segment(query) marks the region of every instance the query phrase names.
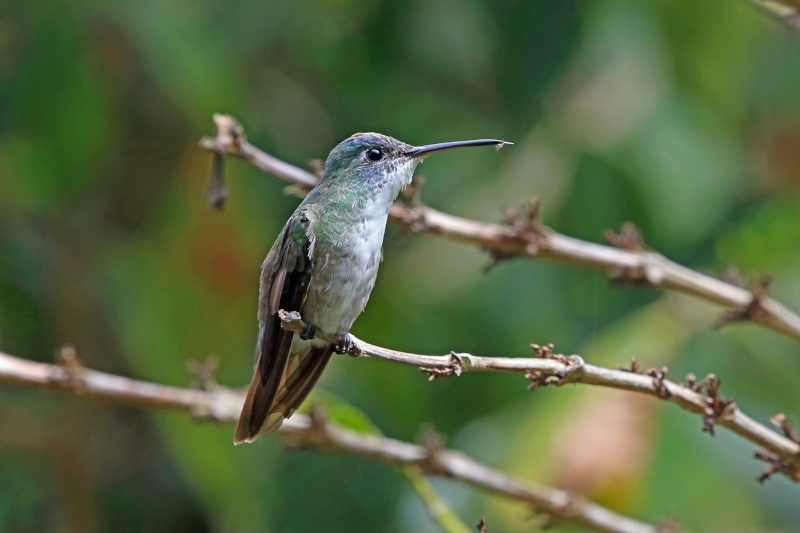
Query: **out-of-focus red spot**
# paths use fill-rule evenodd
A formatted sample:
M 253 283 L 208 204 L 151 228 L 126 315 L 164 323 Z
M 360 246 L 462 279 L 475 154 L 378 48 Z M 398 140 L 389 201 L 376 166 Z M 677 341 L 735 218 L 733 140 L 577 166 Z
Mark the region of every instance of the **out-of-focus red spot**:
M 240 290 L 245 283 L 250 287 L 254 281 L 251 277 L 251 269 L 246 268 L 242 251 L 234 237 L 230 235 L 220 236 L 206 237 L 198 241 L 193 251 L 190 255 L 194 270 L 215 290 L 222 291 Z
M 766 161 L 768 170 L 782 183 L 796 189 L 800 188 L 800 132 L 777 128 L 762 136 L 758 141 L 759 147 Z

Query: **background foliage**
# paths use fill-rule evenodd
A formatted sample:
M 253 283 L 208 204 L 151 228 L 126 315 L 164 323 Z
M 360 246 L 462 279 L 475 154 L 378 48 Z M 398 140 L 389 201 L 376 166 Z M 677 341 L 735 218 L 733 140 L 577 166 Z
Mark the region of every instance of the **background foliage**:
M 741 0 L 535 0 L 300 1 L 64 0 L 13 2 L 0 6 L 0 350 L 46 362 L 63 341 L 73 341 L 87 366 L 178 386 L 190 383 L 185 359 L 220 355 L 219 382 L 242 386 L 250 380 L 259 264 L 298 200 L 282 195 L 283 184 L 239 162 L 229 162 L 230 199 L 226 214 L 209 212 L 201 195 L 211 160 L 195 143 L 211 130 L 211 113 L 229 112 L 241 120 L 253 144 L 301 166 L 355 131 L 380 131 L 415 144 L 492 135 L 517 142 L 510 149 L 451 152 L 426 160 L 423 200 L 436 208 L 484 220 L 498 220 L 501 207 L 534 195 L 543 199 L 545 223 L 569 235 L 600 242 L 603 230 L 631 219 L 643 229 L 648 244 L 690 267 L 717 274 L 733 263 L 748 277 L 769 271 L 778 278 L 771 294 L 800 310 L 800 42 Z M 0 531 L 215 531 L 435 531 L 404 477 L 389 469 L 347 458 L 281 450 L 278 438 L 233 449 L 232 428 L 198 424 L 179 414 L 154 413 L 5 387 L 0 390 Z M 714 440 L 701 432 L 699 419 L 646 398 L 585 388 L 545 389 L 529 395 L 520 376 L 479 375 L 428 383 L 415 369 L 335 357 L 320 387 L 364 411 L 389 436 L 412 440 L 423 422 L 433 422 L 453 446 L 506 471 L 582 492 L 613 508 L 653 522 L 671 514 L 693 532 L 800 531 L 799 488 L 781 478 L 758 487 L 751 447 L 722 430 Z M 425 353 L 456 350 L 489 355 L 524 355 L 530 342 L 547 343 L 601 365 L 623 363 L 634 354 L 647 365 L 669 365 L 672 376 L 717 372 L 727 394 L 762 421 L 780 410 L 797 419 L 800 360 L 796 343 L 746 324 L 711 333 L 714 311 L 703 304 L 651 291 L 608 289 L 605 274 L 527 260 L 502 263 L 483 275 L 488 256 L 470 247 L 389 230 L 379 282 L 353 333 L 380 345 Z M 441 480 L 435 484 L 470 524 L 486 513 L 492 531 L 531 531 L 538 523 L 528 510 Z

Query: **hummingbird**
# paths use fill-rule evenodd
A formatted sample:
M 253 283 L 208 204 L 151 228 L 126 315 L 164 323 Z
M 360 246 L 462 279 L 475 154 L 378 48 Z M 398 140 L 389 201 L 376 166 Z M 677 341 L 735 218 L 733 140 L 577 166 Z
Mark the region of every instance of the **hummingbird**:
M 258 320 L 259 330 L 255 353 L 254 373 L 236 429 L 234 443 L 252 442 L 275 431 L 300 406 L 320 377 L 333 352 L 347 353 L 351 344 L 349 330 L 366 305 L 376 280 L 379 264 L 382 260 L 382 246 L 390 207 L 402 190 L 411 182 L 415 169 L 423 158 L 435 152 L 463 147 L 513 144 L 495 139 L 482 139 L 413 146 L 386 135 L 375 133 L 357 133 L 338 144 L 327 157 L 321 180 L 308 194 L 286 223 L 263 263 L 260 280 Z M 308 328 L 300 334 L 282 329 L 278 313 L 280 309 L 299 312 Z M 341 346 L 335 346 L 314 337 L 317 330 L 342 338 Z

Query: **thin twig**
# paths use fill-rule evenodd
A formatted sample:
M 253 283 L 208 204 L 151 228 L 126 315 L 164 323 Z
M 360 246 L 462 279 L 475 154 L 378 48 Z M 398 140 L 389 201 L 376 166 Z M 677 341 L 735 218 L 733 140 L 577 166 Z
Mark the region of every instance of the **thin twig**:
M 404 467 L 404 473 L 414 489 L 426 507 L 430 516 L 439 526 L 446 533 L 472 533 L 471 529 L 469 529 L 446 501 L 439 495 L 426 475 L 417 465 Z
M 636 392 L 656 397 L 677 405 L 686 410 L 703 416 L 703 429 L 713 434 L 714 425 L 722 426 L 768 451 L 793 468 L 795 473 L 800 472 L 800 444 L 764 426 L 742 412 L 732 400 L 721 397 L 718 393 L 719 379 L 712 375 L 696 385 L 691 377 L 688 386 L 665 379 L 667 369 L 654 369 L 641 373 L 635 364 L 628 370 L 614 370 L 587 364 L 577 355 L 565 356 L 552 353 L 552 346 L 541 347 L 532 345 L 537 358 L 515 358 L 485 357 L 452 352 L 448 355 L 423 355 L 396 351 L 373 345 L 350 335 L 352 355 L 382 359 L 419 367 L 431 375 L 444 376 L 483 371 L 521 373 L 533 381 L 536 386 L 580 383 Z M 289 313 L 281 311 L 283 329 L 301 332 L 307 327 L 297 312 Z M 316 337 L 336 345 L 341 345 L 341 339 L 318 331 Z M 799 474 L 786 476 L 800 482 Z
M 360 433 L 340 427 L 326 420 L 316 420 L 300 414 L 296 414 L 281 426 L 280 432 L 293 445 L 345 453 L 379 462 L 402 467 L 415 466 L 427 475 L 445 475 L 481 490 L 530 504 L 537 511 L 550 515 L 555 521 L 605 533 L 657 533 L 656 527 L 618 514 L 587 500 L 564 491 L 512 477 L 483 465 L 460 452 L 449 450 L 438 450 L 436 462 L 441 471 L 431 472 L 428 450 L 423 446 L 375 435 Z M 237 422 L 244 397 L 241 393 L 218 386 L 210 391 L 189 389 L 144 382 L 83 368 L 79 372 L 81 388 L 74 387 L 74 376 L 62 366 L 35 362 L 0 353 L 0 382 L 46 389 L 114 402 L 146 407 L 186 411 L 199 418 L 224 423 Z
M 778 302 L 765 296 L 758 297 L 746 289 L 686 268 L 653 251 L 623 249 L 583 241 L 560 234 L 544 226 L 532 223 L 532 228 L 486 223 L 454 216 L 420 205 L 408 206 L 396 202 L 390 209 L 390 220 L 413 231 L 437 235 L 453 240 L 472 244 L 490 252 L 497 258 L 525 257 L 551 260 L 605 271 L 614 278 L 683 293 L 736 310 L 746 309 L 758 304 L 759 310 L 747 316 L 753 321 L 800 341 L 800 317 Z M 316 176 L 267 154 L 247 142 L 237 121 L 227 115 L 214 115 L 216 137 L 201 139 L 200 146 L 213 152 L 243 158 L 261 170 L 296 185 L 299 195 L 319 182 Z

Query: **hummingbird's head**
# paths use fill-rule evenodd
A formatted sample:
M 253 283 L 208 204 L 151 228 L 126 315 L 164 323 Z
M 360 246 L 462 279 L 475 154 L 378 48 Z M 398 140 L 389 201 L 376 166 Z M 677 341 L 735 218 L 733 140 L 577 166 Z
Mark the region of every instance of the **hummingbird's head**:
M 426 156 L 434 152 L 460 147 L 494 145 L 500 147 L 505 144 L 513 144 L 504 141 L 493 139 L 486 139 L 440 143 L 415 147 L 389 136 L 377 133 L 357 133 L 344 140 L 331 151 L 326 161 L 322 182 L 346 179 L 357 184 L 369 185 L 373 190 L 386 189 L 392 201 L 402 189 L 411 182 L 416 165 Z
M 396 194 L 410 182 L 419 159 L 404 154 L 413 147 L 392 137 L 376 133 L 358 133 L 346 139 L 333 149 L 326 160 L 323 180 L 347 180 L 359 185 L 367 185 L 374 190 L 387 188 Z

